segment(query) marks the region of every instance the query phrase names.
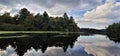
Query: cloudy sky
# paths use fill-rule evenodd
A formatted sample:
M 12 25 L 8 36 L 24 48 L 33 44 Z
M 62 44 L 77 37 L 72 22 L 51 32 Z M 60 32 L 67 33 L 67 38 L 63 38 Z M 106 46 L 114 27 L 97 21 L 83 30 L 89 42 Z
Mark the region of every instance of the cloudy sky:
M 73 16 L 75 20 L 79 27 L 84 28 L 92 28 L 103 29 L 114 22 L 116 22 L 120 21 L 120 0 L 0 0 L 0 14 L 3 14 L 5 11 L 9 12 L 13 15 L 18 13 L 21 8 L 27 8 L 30 12 L 35 14 L 38 13 L 42 14 L 45 11 L 47 11 L 49 15 L 54 16 L 62 16 L 64 12 L 67 12 L 69 16 Z

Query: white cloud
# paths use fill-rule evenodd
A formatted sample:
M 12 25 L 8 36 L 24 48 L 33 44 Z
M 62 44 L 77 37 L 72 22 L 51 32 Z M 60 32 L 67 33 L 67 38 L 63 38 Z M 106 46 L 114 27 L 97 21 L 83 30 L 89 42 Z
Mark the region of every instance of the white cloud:
M 87 25 L 91 25 L 92 26 L 91 24 L 93 24 L 93 26 L 96 26 L 96 28 L 102 29 L 101 28 L 105 28 L 105 26 L 108 26 L 109 24 L 113 23 L 113 22 L 120 21 L 120 13 L 119 12 L 120 12 L 120 2 L 116 2 L 115 1 L 113 2 L 112 0 L 105 3 L 106 4 L 101 5 L 90 11 L 88 11 L 84 14 L 84 16 L 79 20 L 79 23 L 81 23 L 81 24 L 86 24 L 86 27 Z M 86 23 L 83 23 L 86 22 Z M 80 25 L 80 26 L 82 26 Z M 100 28 L 99 27 L 100 27 Z
M 65 1 L 61 0 L 51 0 L 54 2 L 54 6 L 48 9 L 48 12 L 52 15 L 58 15 L 56 16 L 61 15 L 65 12 L 70 12 L 72 10 L 88 10 L 92 9 L 101 4 L 102 4 L 102 0 L 91 0 L 93 1 L 85 0 L 63 0 Z
M 50 15 L 55 16 L 62 16 L 62 14 L 70 10 L 71 9 L 66 9 L 68 8 L 69 8 L 69 7 L 58 4 L 57 3 L 54 7 L 47 10 Z M 59 8 L 60 8 L 60 9 L 59 10 Z
M 16 11 L 17 13 L 21 8 L 25 7 L 29 9 L 31 11 L 33 12 L 31 13 L 35 12 L 33 13 L 38 13 L 38 12 L 42 13 L 42 11 L 47 11 L 51 14 L 49 15 L 61 15 L 65 12 L 67 12 L 73 9 L 82 10 L 88 10 L 94 8 L 99 5 L 103 3 L 101 1 L 103 0 L 91 0 L 93 1 L 85 0 L 18 0 L 12 1 L 4 0 L 0 0 L 0 4 L 4 5 L 11 8 L 12 10 L 11 11 L 14 15 Z
M 0 14 L 3 14 L 5 12 L 10 12 L 12 10 L 10 8 L 4 5 L 0 4 Z

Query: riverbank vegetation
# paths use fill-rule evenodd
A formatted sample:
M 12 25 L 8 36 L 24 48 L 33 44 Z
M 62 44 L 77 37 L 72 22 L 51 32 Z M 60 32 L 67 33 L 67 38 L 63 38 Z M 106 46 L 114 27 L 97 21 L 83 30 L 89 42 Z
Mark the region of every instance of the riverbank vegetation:
M 114 23 L 111 25 L 109 25 L 107 29 L 106 29 L 108 37 L 113 38 L 120 38 L 120 22 L 118 23 Z
M 74 32 L 78 32 L 80 30 L 76 23 L 75 22 L 73 17 L 71 16 L 72 17 L 68 17 L 67 13 L 65 13 L 64 12 L 63 17 L 50 17 L 46 11 L 42 14 L 39 13 L 35 15 L 31 13 L 29 13 L 31 12 L 27 10 L 29 9 L 24 8 L 20 10 L 18 14 L 12 17 L 11 15 L 10 17 L 10 13 L 6 12 L 2 15 L 0 15 L 0 31 L 61 31 Z

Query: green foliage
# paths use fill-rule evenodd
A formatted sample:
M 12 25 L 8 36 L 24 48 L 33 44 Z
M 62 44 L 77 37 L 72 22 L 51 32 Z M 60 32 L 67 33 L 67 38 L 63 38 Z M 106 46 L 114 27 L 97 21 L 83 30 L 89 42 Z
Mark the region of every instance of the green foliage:
M 118 23 L 114 23 L 111 25 L 109 25 L 106 31 L 107 31 L 107 35 L 110 37 L 115 37 L 120 38 L 120 22 Z
M 16 31 L 23 30 L 27 30 L 26 27 L 25 27 L 22 25 L 16 25 L 4 23 L 3 23 L 1 24 L 0 25 L 0 31 Z
M 48 18 L 49 17 L 46 11 L 43 13 L 43 17 Z
M 74 32 L 79 32 L 80 29 L 79 28 L 75 22 L 72 16 L 69 18 L 67 15 L 67 13 L 65 13 L 64 12 L 63 17 L 50 17 L 46 11 L 42 14 L 44 15 L 42 15 L 39 13 L 35 15 L 32 14 L 25 8 L 21 9 L 19 12 L 19 14 L 18 14 L 13 17 L 10 16 L 10 13 L 6 13 L 0 16 L 0 21 L 1 25 L 0 26 L 0 30 L 32 30 L 30 31 L 34 30 L 47 31 L 66 31 L 69 32 L 67 31 Z
M 10 13 L 6 12 L 4 14 L 0 16 L 0 23 L 11 23 L 9 24 L 13 23 L 12 16 L 11 18 Z
M 21 9 L 19 12 L 20 18 L 25 18 L 31 13 L 25 8 Z
M 25 8 L 24 8 L 20 10 L 19 13 L 19 17 L 17 18 L 18 24 L 22 24 L 26 17 L 30 15 L 30 12 Z
M 68 13 L 64 13 L 63 18 L 67 20 L 69 18 L 67 14 Z

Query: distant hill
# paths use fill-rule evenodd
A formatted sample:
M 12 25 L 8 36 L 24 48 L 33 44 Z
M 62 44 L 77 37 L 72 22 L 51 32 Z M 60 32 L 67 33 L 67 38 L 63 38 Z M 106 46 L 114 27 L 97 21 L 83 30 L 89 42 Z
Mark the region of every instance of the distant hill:
M 99 29 L 87 28 L 82 28 L 81 27 L 80 32 L 91 34 L 106 34 L 106 33 L 105 29 Z

